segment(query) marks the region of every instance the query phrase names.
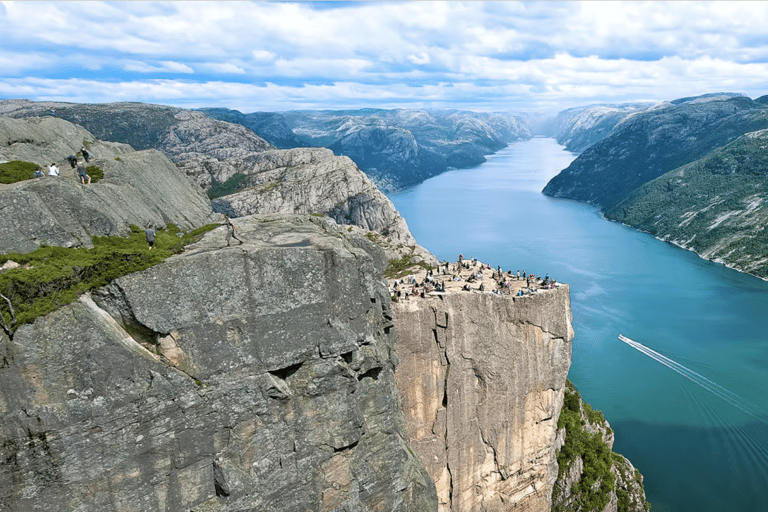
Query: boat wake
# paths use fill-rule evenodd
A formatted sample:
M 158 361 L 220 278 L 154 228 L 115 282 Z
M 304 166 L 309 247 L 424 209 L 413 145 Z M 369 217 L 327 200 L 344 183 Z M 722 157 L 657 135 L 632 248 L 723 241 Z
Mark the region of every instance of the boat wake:
M 768 421 L 765 420 L 765 414 L 756 407 L 740 397 L 707 378 L 679 363 L 638 342 L 619 334 L 618 338 L 623 342 L 664 365 L 722 399 L 763 423 L 768 425 Z

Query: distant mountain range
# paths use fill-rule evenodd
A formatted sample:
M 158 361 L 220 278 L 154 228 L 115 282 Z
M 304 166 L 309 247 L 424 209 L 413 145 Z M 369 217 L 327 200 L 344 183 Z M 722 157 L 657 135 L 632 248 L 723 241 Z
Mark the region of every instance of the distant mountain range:
M 309 146 L 330 148 L 335 154 L 349 157 L 384 190 L 393 190 L 413 185 L 452 168 L 465 168 L 484 163 L 486 155 L 492 154 L 512 142 L 530 138 L 531 134 L 527 118 L 506 113 L 481 113 L 453 110 L 425 110 L 403 109 L 390 110 L 370 109 L 339 111 L 292 111 L 280 113 L 258 113 L 244 114 L 235 110 L 221 109 L 201 109 L 212 117 L 246 126 L 275 146 L 283 148 Z
M 607 217 L 649 232 L 660 238 L 693 250 L 704 257 L 762 277 L 768 277 L 768 237 L 764 227 L 768 218 L 766 175 L 768 171 L 768 144 L 766 137 L 768 126 L 768 95 L 755 100 L 736 94 L 719 93 L 666 102 L 627 115 L 614 126 L 609 135 L 588 148 L 567 168 L 549 182 L 543 192 L 548 195 L 580 200 L 600 206 Z

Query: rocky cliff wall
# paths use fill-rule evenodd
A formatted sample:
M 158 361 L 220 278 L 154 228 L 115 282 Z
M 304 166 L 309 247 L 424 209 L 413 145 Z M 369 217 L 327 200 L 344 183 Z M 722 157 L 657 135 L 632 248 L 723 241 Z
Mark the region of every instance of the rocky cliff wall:
M 418 458 L 411 453 L 394 376 L 396 359 L 390 298 L 380 276 L 386 259 L 381 250 L 364 238 L 350 235 L 331 222 L 317 217 L 248 217 L 235 220 L 243 245 L 227 246 L 225 226 L 217 229 L 183 253 L 145 271 L 125 276 L 93 294 L 18 329 L 12 340 L 3 335 L 0 346 L 0 510 L 21 511 L 337 511 L 433 511 L 438 507 L 434 487 Z
M 550 511 L 553 486 L 558 473 L 555 455 L 557 427 L 571 355 L 572 328 L 568 286 L 523 297 L 502 296 L 491 293 L 453 293 L 439 297 L 393 303 L 397 333 L 397 349 L 400 362 L 396 372 L 397 382 L 403 396 L 403 408 L 413 448 L 435 481 L 441 512 L 520 511 Z
M 12 119 L 0 116 L 0 160 L 20 160 L 34 162 L 46 169 L 52 161 L 58 164 L 62 175 L 18 182 L 10 185 L 0 184 L 0 253 L 33 251 L 41 244 L 70 247 L 77 246 L 92 247 L 91 236 L 127 235 L 131 224 L 142 226 L 149 224 L 159 228 L 171 222 L 183 229 L 194 228 L 213 221 L 214 217 L 208 198 L 174 165 L 157 150 L 134 151 L 127 145 L 97 140 L 81 127 L 55 117 Z M 93 158 L 89 163 L 100 167 L 104 172 L 104 179 L 96 183 L 81 185 L 74 170 L 65 161 L 66 156 L 75 154 L 82 146 L 86 140 Z

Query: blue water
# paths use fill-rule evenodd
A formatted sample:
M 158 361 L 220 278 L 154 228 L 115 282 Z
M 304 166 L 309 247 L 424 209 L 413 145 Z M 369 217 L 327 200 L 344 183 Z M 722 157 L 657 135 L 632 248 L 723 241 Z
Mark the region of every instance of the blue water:
M 536 138 L 509 146 L 478 167 L 444 173 L 413 188 L 390 196 L 418 241 L 440 259 L 455 261 L 460 253 L 512 270 L 550 276 L 570 285 L 574 329 L 573 360 L 569 376 L 589 404 L 603 412 L 617 434 L 614 450 L 628 457 L 645 476 L 645 489 L 654 511 L 768 511 L 768 283 L 702 259 L 695 255 L 632 229 L 603 219 L 596 208 L 569 200 L 549 198 L 539 193 L 548 180 L 576 158 L 551 139 Z M 659 353 L 732 394 L 739 408 L 705 386 L 617 339 L 619 333 Z

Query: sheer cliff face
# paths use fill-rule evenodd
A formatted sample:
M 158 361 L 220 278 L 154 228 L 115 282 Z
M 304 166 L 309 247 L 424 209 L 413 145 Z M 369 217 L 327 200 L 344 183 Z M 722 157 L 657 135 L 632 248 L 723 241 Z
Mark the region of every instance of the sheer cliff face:
M 234 220 L 243 243 L 226 244 L 226 227 L 217 228 L 185 252 L 147 270 L 119 278 L 113 284 L 18 329 L 12 339 L 0 337 L 0 509 L 19 511 L 77 510 L 81 511 L 236 510 L 282 511 L 428 511 L 437 508 L 434 486 L 418 460 L 409 450 L 394 375 L 395 362 L 392 314 L 386 289 L 380 278 L 385 258 L 379 249 L 362 237 L 347 237 L 334 223 L 311 217 L 252 217 Z
M 395 375 L 403 397 L 403 408 L 413 448 L 435 481 L 441 512 L 500 510 L 542 511 L 551 509 L 552 490 L 558 472 L 555 455 L 557 427 L 571 355 L 572 329 L 568 286 L 525 297 L 498 296 L 491 293 L 449 294 L 441 298 L 409 300 L 393 304 L 397 333 L 397 349 L 400 361 Z

